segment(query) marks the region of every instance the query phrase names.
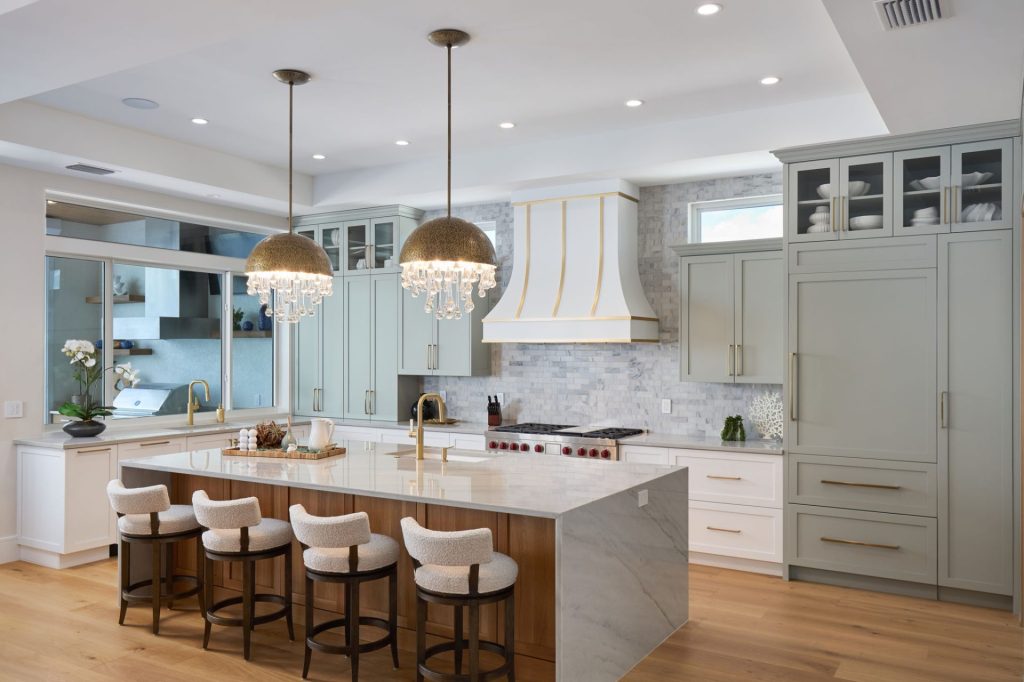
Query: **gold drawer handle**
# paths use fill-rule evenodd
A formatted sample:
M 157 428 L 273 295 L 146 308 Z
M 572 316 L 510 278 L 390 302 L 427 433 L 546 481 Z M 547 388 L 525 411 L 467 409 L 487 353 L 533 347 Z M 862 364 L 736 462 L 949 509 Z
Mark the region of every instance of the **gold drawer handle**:
M 743 479 L 739 476 L 714 475 L 709 474 L 705 477 L 709 479 L 720 480 L 724 480 L 739 481 Z
M 105 447 L 103 448 L 81 449 L 77 449 L 77 453 L 82 454 L 90 453 L 107 452 L 111 451 L 111 447 Z
M 824 542 L 859 546 L 892 550 L 899 550 L 901 546 L 895 545 L 874 543 L 859 541 L 826 537 L 823 536 L 819 539 Z
M 900 490 L 903 486 L 894 485 L 854 482 L 821 479 L 821 484 L 869 488 L 889 490 Z
M 728 533 L 739 534 L 743 531 L 742 530 L 721 528 L 719 527 L 706 526 L 706 529 L 710 531 L 724 532 Z
M 172 441 L 166 440 L 165 441 L 149 442 L 139 443 L 139 447 L 144 447 L 164 445 L 168 445 Z

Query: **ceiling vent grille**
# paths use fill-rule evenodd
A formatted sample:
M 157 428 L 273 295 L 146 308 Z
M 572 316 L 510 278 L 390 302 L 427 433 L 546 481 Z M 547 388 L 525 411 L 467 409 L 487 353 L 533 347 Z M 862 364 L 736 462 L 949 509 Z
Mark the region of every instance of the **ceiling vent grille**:
M 81 163 L 77 163 L 65 167 L 66 169 L 74 171 L 98 175 L 106 175 L 113 174 L 115 171 L 108 169 L 89 165 Z
M 939 0 L 876 0 L 875 6 L 882 24 L 886 30 L 900 29 L 922 24 L 933 22 L 948 16 L 948 11 L 945 15 Z

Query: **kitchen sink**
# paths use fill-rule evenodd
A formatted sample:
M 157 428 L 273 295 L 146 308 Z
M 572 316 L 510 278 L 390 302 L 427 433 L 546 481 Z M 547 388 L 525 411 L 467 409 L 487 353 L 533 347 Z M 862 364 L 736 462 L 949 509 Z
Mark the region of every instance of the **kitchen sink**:
M 478 463 L 494 458 L 489 456 L 476 456 L 457 454 L 449 452 L 447 458 L 447 462 Z M 436 449 L 425 450 L 424 455 L 424 460 L 442 461 L 442 455 L 440 451 Z M 415 459 L 416 453 L 414 449 L 410 450 L 401 450 L 390 454 L 397 458 L 411 458 Z

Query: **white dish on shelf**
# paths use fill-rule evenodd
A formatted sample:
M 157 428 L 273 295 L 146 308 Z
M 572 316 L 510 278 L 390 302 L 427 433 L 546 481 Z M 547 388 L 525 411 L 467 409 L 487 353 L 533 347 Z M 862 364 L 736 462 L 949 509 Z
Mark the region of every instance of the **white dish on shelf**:
M 985 183 L 994 176 L 994 173 L 988 172 L 974 172 L 961 175 L 961 183 L 962 187 L 966 188 Z
M 929 217 L 938 216 L 938 208 L 933 206 L 929 206 L 921 209 L 916 210 L 912 213 L 914 217 Z
M 857 197 L 865 195 L 869 193 L 871 187 L 870 183 L 862 181 L 851 181 L 848 183 L 849 195 L 851 197 Z
M 865 215 L 850 218 L 849 223 L 849 230 L 881 229 L 883 225 L 883 215 Z
M 340 230 L 332 230 L 330 234 L 330 242 L 333 247 L 338 247 L 340 244 Z
M 933 176 L 931 177 L 926 177 L 919 180 L 913 180 L 909 182 L 909 185 L 916 190 L 936 190 L 939 188 L 941 179 L 939 176 Z
M 939 221 L 938 217 L 933 217 L 931 218 L 914 218 L 910 221 L 912 226 L 938 225 Z
M 827 213 L 814 213 L 809 216 L 809 219 L 812 224 L 817 224 L 829 222 L 830 218 L 830 214 L 826 212 Z
M 831 232 L 827 223 L 819 223 L 817 224 L 813 224 L 808 227 L 805 232 L 806 234 L 824 233 Z
M 823 199 L 827 199 L 831 198 L 831 183 L 824 183 L 826 184 L 819 185 L 816 189 L 818 196 Z

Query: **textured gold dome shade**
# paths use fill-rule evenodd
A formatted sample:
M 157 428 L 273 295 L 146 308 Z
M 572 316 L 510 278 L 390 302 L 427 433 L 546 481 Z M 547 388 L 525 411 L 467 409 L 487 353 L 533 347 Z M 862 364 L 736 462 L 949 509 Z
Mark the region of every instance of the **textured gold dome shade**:
M 269 236 L 260 241 L 249 255 L 246 266 L 246 275 L 261 272 L 288 272 L 333 277 L 333 269 L 326 252 L 315 242 L 307 237 L 291 233 L 282 233 Z
M 419 226 L 407 239 L 401 251 L 399 262 L 404 265 L 408 263 L 437 261 L 454 262 L 468 262 L 486 266 L 496 266 L 496 255 L 491 241 L 479 227 L 460 218 L 446 216 L 433 219 Z

